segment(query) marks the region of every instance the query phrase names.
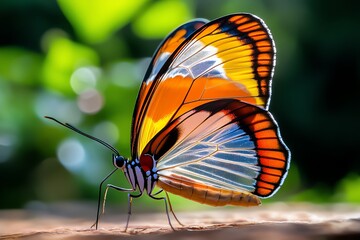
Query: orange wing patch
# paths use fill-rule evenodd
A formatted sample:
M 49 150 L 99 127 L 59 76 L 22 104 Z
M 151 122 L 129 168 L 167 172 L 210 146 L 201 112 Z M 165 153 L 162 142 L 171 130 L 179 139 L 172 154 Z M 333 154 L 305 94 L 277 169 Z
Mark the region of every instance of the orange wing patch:
M 259 164 L 262 168 L 257 181 L 255 194 L 265 198 L 274 194 L 286 176 L 289 165 L 289 160 L 290 158 L 289 151 L 283 142 L 275 122 L 270 113 L 264 114 L 260 112 L 255 115 L 250 115 L 243 120 L 244 122 L 248 124 L 250 130 L 253 134 L 253 138 L 256 143 L 257 149 L 257 153 L 259 160 Z M 246 117 L 246 113 L 243 113 Z
M 182 104 L 185 97 L 192 83 L 192 78 L 183 78 L 179 76 L 176 76 L 159 85 L 156 92 L 153 96 L 148 106 L 150 110 L 143 121 L 143 124 L 139 136 L 138 148 L 140 153 L 151 139 L 162 129 L 169 123 L 178 107 Z

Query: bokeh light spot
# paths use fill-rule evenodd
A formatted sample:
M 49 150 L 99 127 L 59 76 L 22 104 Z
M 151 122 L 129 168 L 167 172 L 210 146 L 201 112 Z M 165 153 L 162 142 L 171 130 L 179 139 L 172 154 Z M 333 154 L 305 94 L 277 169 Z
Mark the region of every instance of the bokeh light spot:
M 110 144 L 114 144 L 119 138 L 119 131 L 116 125 L 113 123 L 109 121 L 104 121 L 98 124 L 97 124 L 94 130 L 94 135 L 107 142 Z
M 4 133 L 5 134 L 0 134 L 0 163 L 1 163 L 8 161 L 15 151 L 15 147 L 18 139 L 17 139 L 16 135 L 12 134 L 8 134 Z
M 92 114 L 96 113 L 102 108 L 104 103 L 102 95 L 96 90 L 95 89 L 91 89 L 83 92 L 79 95 L 77 102 L 79 109 L 83 112 L 88 114 Z
M 72 139 L 67 139 L 60 144 L 57 150 L 57 156 L 61 164 L 67 169 L 72 172 L 77 172 L 81 171 L 83 166 L 85 163 L 85 151 L 82 145 L 79 141 Z
M 78 94 L 90 89 L 95 88 L 97 81 L 97 75 L 95 71 L 96 70 L 89 67 L 82 67 L 74 71 L 74 72 L 71 76 L 70 83 L 73 90 Z

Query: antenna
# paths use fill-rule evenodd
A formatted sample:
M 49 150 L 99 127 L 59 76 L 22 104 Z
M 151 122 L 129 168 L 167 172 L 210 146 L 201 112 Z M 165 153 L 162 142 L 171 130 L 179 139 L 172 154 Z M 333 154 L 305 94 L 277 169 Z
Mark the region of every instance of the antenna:
M 106 142 L 88 134 L 82 131 L 67 123 L 63 123 L 56 119 L 52 117 L 47 116 L 43 116 L 46 118 L 54 121 L 61 125 L 74 131 L 97 142 L 101 144 L 111 150 L 118 156 L 120 156 L 119 152 L 112 146 Z

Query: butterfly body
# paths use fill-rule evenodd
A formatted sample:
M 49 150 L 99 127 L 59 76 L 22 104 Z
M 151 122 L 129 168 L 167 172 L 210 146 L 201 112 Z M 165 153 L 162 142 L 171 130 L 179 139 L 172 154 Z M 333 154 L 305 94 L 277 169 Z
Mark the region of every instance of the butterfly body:
M 133 191 L 137 190 L 141 193 L 139 194 L 142 195 L 144 191 L 145 192 L 150 195 L 155 185 L 158 178 L 157 171 L 155 167 L 149 168 L 143 164 L 138 160 L 132 160 L 134 161 L 127 160 L 122 163 L 118 163 L 115 155 L 114 160 L 114 165 L 119 168 L 122 169 L 128 181 L 132 187 Z M 151 158 L 150 156 L 147 157 Z
M 166 191 L 183 197 L 193 201 L 212 206 L 222 206 L 226 205 L 245 206 L 256 206 L 262 203 L 261 202 L 260 199 L 256 196 L 248 192 L 226 190 L 212 187 L 204 184 L 200 184 L 188 179 L 178 176 L 173 177 L 175 178 L 168 178 L 163 181 L 158 181 L 157 185 L 161 188 Z

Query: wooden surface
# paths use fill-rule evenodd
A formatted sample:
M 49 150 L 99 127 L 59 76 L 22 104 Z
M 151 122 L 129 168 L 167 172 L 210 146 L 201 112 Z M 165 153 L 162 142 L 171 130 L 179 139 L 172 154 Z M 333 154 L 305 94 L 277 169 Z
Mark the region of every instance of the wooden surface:
M 106 214 L 102 217 L 98 230 L 90 229 L 94 219 L 93 214 L 95 210 L 94 206 L 84 206 L 84 204 L 62 204 L 57 205 L 37 207 L 26 210 L 0 210 L 0 239 L 63 239 L 67 240 L 80 239 L 122 239 L 126 238 L 151 240 L 156 239 L 204 239 L 209 240 L 214 239 L 218 240 L 247 239 L 295 239 L 360 239 L 360 206 L 348 205 L 334 205 L 322 206 L 302 204 L 273 204 L 252 208 L 212 208 L 206 211 L 186 212 L 177 212 L 177 216 L 185 226 L 181 227 L 173 220 L 173 224 L 178 231 L 172 231 L 167 222 L 165 213 L 141 213 L 137 212 L 132 215 L 128 231 L 123 233 L 126 215 L 120 213 L 116 210 Z

